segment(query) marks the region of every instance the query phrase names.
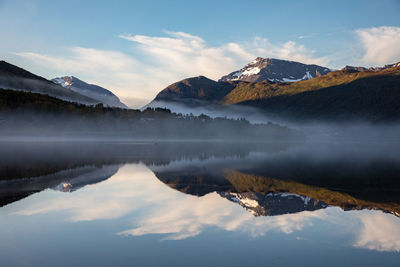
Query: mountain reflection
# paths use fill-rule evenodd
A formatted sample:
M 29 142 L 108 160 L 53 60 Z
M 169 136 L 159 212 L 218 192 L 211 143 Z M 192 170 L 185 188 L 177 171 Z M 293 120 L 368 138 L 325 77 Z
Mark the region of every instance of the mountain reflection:
M 332 229 L 332 235 L 339 236 L 344 244 L 379 251 L 400 251 L 400 184 L 400 152 L 395 145 L 336 145 L 327 147 L 322 144 L 259 144 L 167 143 L 117 144 L 95 143 L 91 144 L 63 143 L 52 144 L 44 143 L 10 144 L 0 151 L 0 184 L 1 216 L 54 216 L 59 220 L 70 222 L 95 222 L 101 220 L 124 220 L 113 234 L 138 237 L 157 233 L 164 240 L 180 240 L 195 236 L 214 228 L 246 234 L 254 238 L 273 233 L 282 233 L 300 238 L 309 229 L 321 224 Z M 319 234 L 329 239 L 330 231 Z
M 322 209 L 328 206 L 337 206 L 345 210 L 375 209 L 400 216 L 400 155 L 391 151 L 389 159 L 385 153 L 390 149 L 397 149 L 393 145 L 386 147 L 367 147 L 363 145 L 344 146 L 337 149 L 300 144 L 276 143 L 272 144 L 192 143 L 128 144 L 124 143 L 116 144 L 99 143 L 95 144 L 50 144 L 46 143 L 24 144 L 17 143 L 0 153 L 3 163 L 0 167 L 0 174 L 2 178 L 0 190 L 0 202 L 4 205 L 49 188 L 66 192 L 71 192 L 87 185 L 99 183 L 114 175 L 124 163 L 145 164 L 162 183 L 181 192 L 197 196 L 201 196 L 214 192 L 223 197 L 238 204 L 256 216 L 266 216 Z M 26 176 L 33 172 L 34 177 Z
M 268 216 L 299 212 L 304 211 L 312 211 L 325 208 L 328 206 L 326 203 L 309 197 L 295 194 L 285 193 L 270 192 L 266 194 L 255 192 L 231 193 L 233 192 L 217 192 L 220 196 L 239 204 L 247 210 L 256 216 Z
M 275 216 L 255 216 L 239 205 L 216 192 L 207 193 L 201 197 L 183 193 L 164 185 L 144 164 L 128 164 L 119 168 L 113 176 L 96 184 L 89 185 L 69 193 L 65 193 L 52 190 L 46 190 L 39 194 L 7 206 L 8 210 L 13 214 L 19 216 L 40 216 L 46 214 L 55 216 L 60 220 L 65 220 L 75 222 L 117 219 L 122 218 L 130 224 L 131 228 L 125 228 L 127 223 L 122 223 L 118 235 L 139 236 L 151 234 L 159 234 L 163 240 L 180 240 L 196 236 L 210 228 L 216 227 L 225 231 L 232 231 L 245 233 L 254 238 L 266 235 L 273 232 L 279 232 L 289 235 L 302 236 L 303 232 L 319 224 L 326 224 L 333 228 L 335 233 L 353 246 L 382 251 L 400 251 L 400 221 L 394 216 L 380 212 L 364 211 L 350 211 L 344 212 L 340 209 L 333 207 L 311 211 L 298 211 L 294 213 Z M 331 234 L 324 231 L 323 235 Z

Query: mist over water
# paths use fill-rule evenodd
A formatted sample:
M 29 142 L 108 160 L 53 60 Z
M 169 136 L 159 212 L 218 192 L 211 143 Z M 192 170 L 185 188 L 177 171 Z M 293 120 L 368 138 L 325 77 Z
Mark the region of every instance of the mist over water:
M 17 257 L 5 257 L 16 252 L 14 248 L 6 245 L 12 243 L 25 253 L 25 259 L 38 266 L 52 266 L 56 261 L 59 266 L 84 265 L 108 266 L 121 262 L 143 266 L 150 265 L 177 266 L 176 255 L 180 255 L 180 263 L 203 266 L 222 265 L 241 266 L 244 260 L 254 265 L 264 262 L 277 262 L 295 266 L 309 266 L 310 262 L 328 266 L 338 266 L 343 257 L 349 257 L 350 265 L 375 266 L 384 261 L 386 266 L 396 266 L 399 259 L 400 241 L 400 127 L 396 124 L 357 122 L 329 123 L 274 120 L 254 108 L 218 111 L 199 109 L 197 115 L 204 113 L 211 117 L 246 118 L 250 123 L 238 120 L 240 127 L 231 122 L 222 127 L 209 126 L 207 131 L 213 135 L 203 134 L 197 123 L 188 129 L 168 119 L 154 125 L 153 120 L 138 120 L 144 122 L 141 134 L 131 135 L 123 122 L 100 121 L 62 120 L 58 116 L 43 117 L 34 113 L 35 120 L 42 117 L 50 128 L 34 127 L 20 123 L 8 133 L 3 129 L 0 139 L 0 233 L 3 241 L 0 246 L 0 257 L 5 258 L 7 266 L 21 265 Z M 246 138 L 237 138 L 241 127 L 249 127 Z M 59 262 L 59 255 L 74 255 L 73 259 Z M 259 123 L 266 124 L 266 135 L 255 126 Z M 177 132 L 179 138 L 163 138 L 164 134 L 170 137 Z M 193 116 L 187 116 L 189 122 L 197 119 Z M 286 257 L 289 249 L 292 257 Z
M 348 142 L 377 142 L 381 143 L 388 142 L 400 142 L 400 121 L 375 121 L 360 119 L 343 119 L 339 120 L 305 119 L 300 118 L 296 120 L 273 114 L 269 114 L 255 107 L 244 106 L 238 105 L 234 105 L 223 107 L 211 104 L 194 107 L 174 102 L 153 101 L 149 106 L 167 108 L 176 113 L 187 114 L 192 114 L 196 116 L 205 114 L 213 118 L 218 117 L 223 117 L 235 119 L 244 118 L 252 123 L 267 123 L 271 122 L 294 129 L 302 131 L 310 141 L 327 142 L 333 142 L 337 141 Z
M 174 266 L 177 253 L 181 255 L 180 261 L 188 264 L 211 265 L 229 264 L 236 267 L 245 259 L 255 264 L 267 260 L 284 262 L 288 265 L 307 265 L 308 259 L 321 263 L 328 258 L 331 266 L 337 266 L 339 258 L 352 254 L 350 264 L 372 266 L 383 259 L 388 266 L 395 266 L 398 261 L 400 230 L 400 202 L 399 195 L 400 151 L 398 143 L 303 142 L 297 143 L 274 142 L 266 143 L 205 142 L 1 142 L 0 159 L 0 211 L 1 257 L 14 253 L 12 248 L 5 245 L 13 240 L 30 262 L 42 266 L 50 266 L 63 254 L 74 254 L 73 260 L 59 262 L 58 266 L 81 265 L 104 265 L 127 260 L 138 265 L 157 265 Z M 17 257 L 7 257 L 6 265 L 18 265 Z M 198 253 L 199 246 L 207 247 L 207 258 Z M 283 257 L 287 249 L 300 252 L 290 257 Z M 111 250 L 115 253 L 99 253 Z M 266 250 L 275 254 L 265 254 Z

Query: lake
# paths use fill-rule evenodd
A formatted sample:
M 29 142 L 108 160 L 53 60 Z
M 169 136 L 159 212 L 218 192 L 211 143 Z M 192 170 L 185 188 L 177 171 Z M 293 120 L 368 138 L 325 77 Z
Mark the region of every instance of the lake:
M 267 143 L 158 142 L 33 142 L 1 142 L 0 159 L 0 266 L 400 266 L 400 144 L 396 142 L 342 142 Z

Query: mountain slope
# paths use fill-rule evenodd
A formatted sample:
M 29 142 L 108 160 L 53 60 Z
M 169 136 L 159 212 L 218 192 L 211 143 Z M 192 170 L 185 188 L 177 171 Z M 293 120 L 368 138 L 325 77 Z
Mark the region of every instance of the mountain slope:
M 181 101 L 185 99 L 190 100 L 199 100 L 215 102 L 220 101 L 224 97 L 232 90 L 234 89 L 234 85 L 227 83 L 220 83 L 202 76 L 197 76 L 199 77 L 188 78 L 173 84 L 169 86 L 163 90 L 157 95 L 156 100 L 172 101 L 176 100 Z
M 341 70 L 331 72 L 325 75 L 308 80 L 282 83 L 269 81 L 257 82 L 234 81 L 222 82 L 215 82 L 204 77 L 190 78 L 174 84 L 160 92 L 152 103 L 156 105 L 161 100 L 158 106 L 171 108 L 177 103 L 194 107 L 212 103 L 220 107 L 236 105 L 250 106 L 260 108 L 273 116 L 284 117 L 288 119 L 362 119 L 373 120 L 400 119 L 400 108 L 398 104 L 400 97 L 400 64 L 393 64 L 388 67 L 365 71 L 359 71 L 353 67 L 347 67 Z M 192 82 L 196 80 L 202 82 Z
M 282 83 L 280 84 L 265 83 L 261 84 L 254 83 L 240 84 L 223 99 L 224 105 L 237 104 L 259 107 L 270 113 L 290 118 L 319 119 L 362 119 L 375 120 L 396 119 L 400 119 L 400 109 L 398 102 L 400 99 L 400 66 L 379 71 L 365 71 L 361 72 L 344 70 L 332 72 L 330 74 L 310 80 L 287 84 Z
M 114 107 L 127 108 L 127 106 L 121 102 L 119 98 L 110 91 L 102 87 L 95 85 L 87 83 L 73 76 L 63 76 L 65 77 L 60 77 L 52 79 L 53 82 L 71 90 L 78 93 L 99 101 L 107 106 Z
M 182 104 L 192 107 L 213 104 L 219 104 L 226 95 L 235 88 L 234 84 L 226 82 L 220 83 L 202 76 L 198 76 L 182 80 L 170 85 L 164 89 L 156 96 L 154 100 L 148 104 L 143 108 L 152 107 L 166 107 L 171 108 L 171 104 L 175 103 Z
M 279 82 L 293 82 L 303 80 L 307 80 L 327 74 L 331 71 L 329 68 L 323 67 L 316 65 L 309 65 L 298 62 L 269 58 L 263 58 L 259 57 L 241 69 L 222 77 L 219 81 L 237 81 L 260 82 L 264 81 Z
M 47 95 L 61 99 L 66 101 L 75 102 L 83 104 L 96 104 L 100 102 L 89 97 L 78 93 L 68 88 L 65 88 L 50 81 L 44 78 L 31 73 L 25 70 L 14 65 L 8 63 L 4 61 L 0 61 L 0 87 L 8 89 L 25 91 Z

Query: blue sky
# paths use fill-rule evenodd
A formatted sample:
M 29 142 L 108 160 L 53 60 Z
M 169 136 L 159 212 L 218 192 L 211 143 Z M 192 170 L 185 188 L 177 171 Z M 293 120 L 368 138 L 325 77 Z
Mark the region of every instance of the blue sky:
M 400 61 L 400 1 L 201 1 L 38 1 L 0 0 L 0 54 L 1 58 L 47 78 L 63 75 L 74 75 L 86 81 L 98 84 L 110 89 L 131 106 L 139 106 L 154 97 L 156 93 L 172 82 L 190 76 L 204 75 L 214 79 L 243 66 L 257 56 L 281 58 L 317 64 L 339 69 L 345 65 L 363 65 L 367 66 L 382 65 Z

